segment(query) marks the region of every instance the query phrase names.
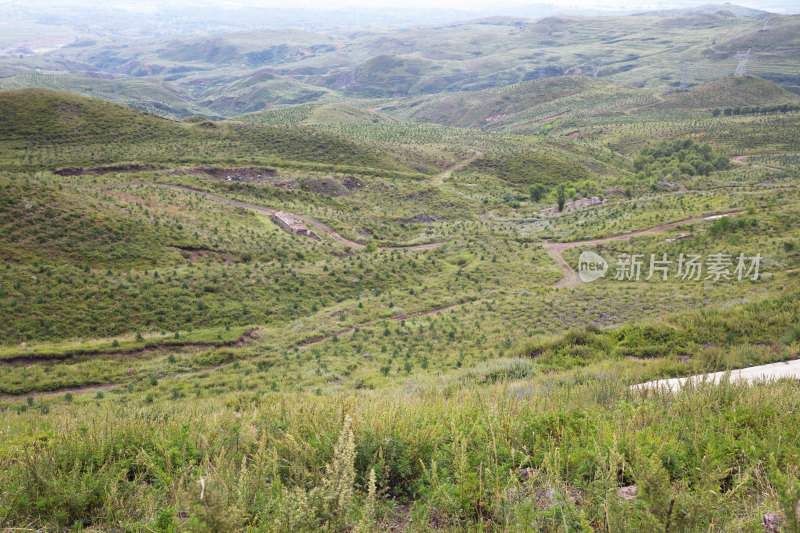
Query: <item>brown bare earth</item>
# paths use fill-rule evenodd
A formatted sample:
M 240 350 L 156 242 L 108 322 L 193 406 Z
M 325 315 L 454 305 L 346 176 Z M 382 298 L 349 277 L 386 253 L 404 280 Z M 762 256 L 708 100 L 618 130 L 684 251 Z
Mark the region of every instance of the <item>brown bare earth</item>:
M 570 109 L 554 115 L 553 115 L 540 119 L 539 118 L 539 122 L 544 122 L 549 121 L 562 116 L 566 114 L 571 112 L 571 109 Z
M 558 288 L 568 288 L 580 285 L 581 281 L 576 271 L 567 262 L 562 255 L 565 250 L 582 246 L 594 246 L 603 243 L 627 239 L 633 237 L 665 231 L 682 225 L 700 222 L 721 216 L 735 216 L 743 211 L 732 211 L 709 215 L 658 225 L 651 228 L 602 238 L 582 241 L 555 243 L 549 242 L 537 243 L 545 249 L 547 254 L 559 267 L 563 273 L 563 277 L 553 287 Z

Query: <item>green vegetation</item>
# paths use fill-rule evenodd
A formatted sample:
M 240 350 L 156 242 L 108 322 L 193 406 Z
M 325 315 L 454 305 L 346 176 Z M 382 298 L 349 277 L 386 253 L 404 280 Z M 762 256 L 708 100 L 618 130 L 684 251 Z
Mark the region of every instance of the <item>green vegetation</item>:
M 716 117 L 722 114 L 726 116 L 763 114 L 780 113 L 785 113 L 793 111 L 800 111 L 800 104 L 782 104 L 778 105 L 746 106 L 721 109 L 714 109 L 711 113 Z
M 272 65 L 270 72 L 216 80 L 204 89 L 178 94 L 171 120 L 92 98 L 46 89 L 0 91 L 0 124 L 0 529 L 162 531 L 706 531 L 752 531 L 771 521 L 797 522 L 800 397 L 797 381 L 703 383 L 674 392 L 631 387 L 642 382 L 800 359 L 800 144 L 795 96 L 762 78 L 726 78 L 664 94 L 672 78 L 646 54 L 716 55 L 732 46 L 730 38 L 755 27 L 749 18 L 713 13 L 677 17 L 551 18 L 519 25 L 495 19 L 441 30 L 454 38 L 435 45 L 425 29 L 408 30 L 403 41 L 369 37 L 377 53 L 366 55 L 363 35 L 323 44 L 312 34 L 185 37 L 168 46 L 140 44 L 135 72 L 164 63 L 143 78 L 177 75 L 176 83 L 201 83 L 222 64 L 231 72 Z M 687 279 L 647 275 L 650 257 L 759 255 L 759 276 Z M 587 249 L 608 260 L 608 274 L 592 283 L 573 282 L 569 274 Z M 566 70 L 568 65 L 592 66 L 583 54 L 601 36 L 608 45 L 598 79 Z M 89 43 L 67 52 L 111 67 L 128 53 Z M 269 217 L 276 209 L 292 213 L 320 238 L 289 234 Z M 639 253 L 643 263 L 640 279 L 614 279 L 620 256 Z M 359 84 L 339 70 L 314 70 L 333 58 L 362 69 Z M 523 81 L 516 67 L 545 62 L 553 77 Z M 517 64 L 516 42 L 548 48 Z M 211 109 L 244 114 L 234 121 L 210 121 Z M 642 34 L 643 24 L 655 24 L 665 36 L 655 42 Z M 457 64 L 475 65 L 475 77 L 457 73 Z M 653 86 L 634 86 L 643 75 L 659 81 Z M 119 91 L 128 99 L 137 86 L 132 81 Z M 777 28 L 795 19 L 775 16 Z
M 498 178 L 516 185 L 530 186 L 534 183 L 552 187 L 567 180 L 578 180 L 588 178 L 592 175 L 587 168 L 576 162 L 544 153 L 531 153 L 509 158 L 496 158 L 488 157 L 477 160 L 472 166 L 476 171 L 495 174 Z
M 706 144 L 699 146 L 689 139 L 681 141 L 663 142 L 655 146 L 645 147 L 633 161 L 634 170 L 638 172 L 636 178 L 656 181 L 671 178 L 678 178 L 682 176 L 708 175 L 714 170 L 722 170 L 730 166 L 730 159 L 722 155 L 716 155 L 710 145 Z

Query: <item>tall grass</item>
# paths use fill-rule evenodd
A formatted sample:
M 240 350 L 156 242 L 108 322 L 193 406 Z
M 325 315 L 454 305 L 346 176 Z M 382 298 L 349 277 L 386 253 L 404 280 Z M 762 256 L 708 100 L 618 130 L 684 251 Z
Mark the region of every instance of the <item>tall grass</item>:
M 373 528 L 387 528 L 392 518 L 407 512 L 413 528 L 508 530 L 559 530 L 586 527 L 632 531 L 649 526 L 676 531 L 703 528 L 712 523 L 723 530 L 754 528 L 765 510 L 778 510 L 777 494 L 770 487 L 768 462 L 773 456 L 778 472 L 792 472 L 799 453 L 800 397 L 797 384 L 788 380 L 769 386 L 720 385 L 692 387 L 679 394 L 630 392 L 622 375 L 594 369 L 484 386 L 424 387 L 415 392 L 343 394 L 337 397 L 236 393 L 205 400 L 161 402 L 143 406 L 119 400 L 99 406 L 72 404 L 56 406 L 47 418 L 32 410 L 1 413 L 2 426 L 7 428 L 0 458 L 0 522 L 5 527 L 64 527 L 80 523 L 87 527 L 155 528 L 159 520 L 179 527 L 214 528 L 214 524 L 247 524 L 258 530 L 351 530 L 366 519 Z M 640 496 L 631 502 L 618 500 L 616 488 L 632 484 L 639 486 Z

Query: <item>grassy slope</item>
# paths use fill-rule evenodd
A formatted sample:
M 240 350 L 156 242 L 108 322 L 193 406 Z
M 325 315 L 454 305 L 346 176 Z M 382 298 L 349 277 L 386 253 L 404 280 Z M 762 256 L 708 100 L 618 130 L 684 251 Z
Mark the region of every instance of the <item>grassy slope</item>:
M 397 121 L 384 114 L 351 106 L 343 103 L 333 104 L 308 104 L 272 110 L 265 110 L 241 115 L 233 118 L 235 120 L 257 124 L 282 124 L 291 125 L 304 124 L 308 125 L 366 123 L 375 124 L 391 124 Z
M 45 155 L 37 161 L 38 165 L 83 166 L 136 159 L 141 162 L 162 163 L 167 159 L 175 162 L 205 164 L 214 162 L 204 155 L 205 150 L 216 154 L 215 158 L 235 156 L 290 165 L 294 162 L 332 164 L 345 168 L 362 167 L 391 170 L 410 171 L 407 167 L 368 144 L 334 134 L 299 128 L 290 129 L 265 126 L 259 127 L 228 123 L 219 126 L 212 123 L 178 123 L 107 102 L 62 92 L 38 89 L 0 91 L 2 127 L 0 139 L 11 141 L 11 146 L 22 156 L 6 159 L 12 165 L 18 165 L 27 159 L 24 154 L 31 142 L 38 146 L 55 144 L 72 147 L 68 154 L 43 151 Z M 126 135 L 122 140 L 119 136 L 119 131 Z
M 746 141 L 753 152 L 797 152 L 796 115 L 710 118 L 702 107 L 688 120 L 630 117 L 608 124 L 585 108 L 586 138 L 562 138 L 562 124 L 545 136 L 528 137 L 416 124 L 358 122 L 329 123 L 319 129 L 175 123 L 95 101 L 44 91 L 0 93 L 9 128 L 0 135 L 3 161 L 2 276 L 3 337 L 14 341 L 0 356 L 74 354 L 71 359 L 5 364 L 1 398 L 0 511 L 4 527 L 107 527 L 198 530 L 243 524 L 264 530 L 383 529 L 402 519 L 417 529 L 475 530 L 576 529 L 705 529 L 710 522 L 731 530 L 756 529 L 763 513 L 779 510 L 777 471 L 790 472 L 797 459 L 797 386 L 790 382 L 751 388 L 728 386 L 685 391 L 677 396 L 632 393 L 627 386 L 645 380 L 798 357 L 797 158 L 764 159 L 783 171 L 747 163 L 704 177 L 679 176 L 688 191 L 651 190 L 646 183 L 630 182 L 632 195 L 593 209 L 544 218 L 533 214 L 553 201 L 530 202 L 485 164 L 520 163 L 511 173 L 545 161 L 531 177 L 557 182 L 588 172 L 610 188 L 631 179 L 630 158 L 644 141 L 692 137 L 728 151 Z M 562 291 L 551 288 L 561 274 L 536 242 L 614 234 L 708 213 L 753 207 L 725 228 L 710 221 L 669 231 L 696 236 L 667 244 L 663 233 L 591 248 L 603 254 L 760 251 L 769 275 L 757 283 L 621 282 L 607 280 Z M 263 183 L 229 184 L 198 172 L 56 177 L 49 170 L 78 162 L 163 164 L 170 170 L 205 160 L 244 166 L 259 161 L 247 149 L 267 145 L 278 161 L 326 161 L 324 149 L 350 147 L 345 163 L 397 161 L 379 152 L 414 144 L 430 156 L 466 157 L 480 148 L 486 156 L 440 180 L 409 179 L 360 166 L 359 187 L 346 191 L 344 171 L 279 165 L 279 179 L 297 179 L 294 190 Z M 130 185 L 136 181 L 170 182 L 313 216 L 349 236 L 380 241 L 445 241 L 444 247 L 421 252 L 347 250 L 334 242 L 296 239 L 279 230 L 265 218 L 190 192 Z M 321 122 L 353 116 L 349 107 L 308 107 Z M 620 502 L 615 490 L 631 483 L 640 487 L 636 501 Z M 259 329 L 240 345 L 220 347 L 254 324 Z M 188 153 L 180 157 L 152 146 L 179 142 Z M 438 222 L 413 221 L 422 212 L 442 217 Z M 369 497 L 369 473 L 374 468 L 377 497 Z M 346 144 L 357 134 L 375 144 Z M 141 349 L 155 338 L 172 344 Z M 48 391 L 53 394 L 24 400 L 26 394 Z M 72 337 L 113 339 L 61 342 Z M 114 151 L 99 148 L 115 139 Z
M 181 89 L 169 83 L 151 79 L 124 79 L 114 80 L 95 77 L 66 74 L 50 74 L 34 73 L 0 78 L 0 90 L 8 90 L 30 88 L 38 88 L 60 90 L 130 106 L 148 112 L 174 119 L 207 112 L 193 100 L 191 96 Z

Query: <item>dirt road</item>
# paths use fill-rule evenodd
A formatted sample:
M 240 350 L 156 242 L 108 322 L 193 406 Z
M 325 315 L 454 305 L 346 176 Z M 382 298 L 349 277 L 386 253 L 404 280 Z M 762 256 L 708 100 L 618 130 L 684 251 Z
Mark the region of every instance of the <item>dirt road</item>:
M 648 229 L 630 232 L 618 235 L 589 240 L 559 243 L 545 242 L 537 244 L 545 248 L 546 252 L 561 269 L 564 277 L 555 284 L 554 288 L 566 288 L 573 287 L 582 284 L 578 274 L 567 262 L 561 254 L 566 250 L 572 248 L 586 246 L 593 246 L 609 242 L 627 239 L 633 237 L 665 231 L 682 225 L 695 223 L 710 220 L 724 216 L 735 216 L 743 211 L 731 211 L 727 212 L 699 217 L 658 225 Z
M 204 195 L 223 203 L 268 214 L 275 214 L 278 210 L 276 209 L 232 199 L 201 190 L 179 185 L 147 182 L 135 182 L 123 185 L 139 186 L 150 186 L 166 188 L 195 193 Z M 364 249 L 366 244 L 348 239 L 344 237 L 330 227 L 319 221 L 309 216 L 297 214 L 293 214 L 296 218 L 313 227 L 321 233 L 325 234 L 331 239 L 356 249 Z M 417 251 L 433 249 L 441 246 L 445 243 L 438 242 L 418 245 L 387 247 L 379 247 L 380 250 L 400 250 Z
M 800 360 L 775 363 L 734 370 L 730 371 L 730 382 L 743 382 L 750 383 L 775 380 L 783 378 L 800 379 Z M 713 373 L 696 375 L 682 378 L 662 379 L 634 385 L 630 389 L 635 390 L 662 389 L 677 392 L 687 383 L 698 384 L 703 382 L 716 384 L 720 382 L 727 372 L 722 371 Z
M 738 163 L 743 163 L 766 168 L 781 171 L 785 169 L 772 165 L 763 164 L 755 163 L 748 163 L 748 159 L 752 157 L 757 157 L 763 154 L 750 154 L 746 155 L 739 155 L 731 157 L 731 161 Z M 770 155 L 794 155 L 792 154 L 767 154 Z
M 444 180 L 450 177 L 452 173 L 465 167 L 483 155 L 484 152 L 476 151 L 468 158 L 463 160 L 456 163 L 445 169 L 442 173 L 438 174 L 434 180 L 434 184 L 442 184 Z

